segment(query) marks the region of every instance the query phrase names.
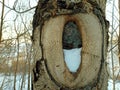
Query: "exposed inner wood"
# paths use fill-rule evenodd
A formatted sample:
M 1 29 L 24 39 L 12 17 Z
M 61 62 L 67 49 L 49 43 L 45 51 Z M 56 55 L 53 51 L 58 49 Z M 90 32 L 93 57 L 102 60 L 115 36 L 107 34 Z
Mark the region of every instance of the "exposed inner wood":
M 46 58 L 46 63 L 47 61 L 48 68 L 52 76 L 53 76 L 55 80 L 59 82 L 59 84 L 64 85 L 64 86 L 73 88 L 76 87 L 83 87 L 91 82 L 95 81 L 97 77 L 99 70 L 101 61 L 101 57 L 102 39 L 102 32 L 101 34 L 102 29 L 100 24 L 99 21 L 95 15 L 91 14 L 78 14 L 74 15 L 65 15 L 52 18 L 44 23 L 42 35 L 42 40 L 44 52 L 44 58 Z M 75 21 L 80 31 L 82 38 L 82 60 L 81 67 L 78 71 L 76 76 L 73 76 L 66 67 L 64 61 L 64 59 L 62 47 L 62 38 L 63 34 L 64 26 L 68 21 Z

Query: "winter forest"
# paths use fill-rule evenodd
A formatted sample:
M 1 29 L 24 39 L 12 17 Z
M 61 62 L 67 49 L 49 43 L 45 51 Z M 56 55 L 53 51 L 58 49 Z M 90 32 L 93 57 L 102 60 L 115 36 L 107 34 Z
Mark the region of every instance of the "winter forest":
M 76 87 L 80 87 L 80 85 L 76 86 L 74 84 L 74 80 L 71 78 L 79 76 L 79 68 L 86 66 L 84 64 L 88 64 L 88 69 L 91 63 L 97 60 L 93 60 L 89 65 L 87 61 L 83 62 L 81 58 L 83 58 L 82 53 L 83 45 L 87 45 L 84 43 L 84 37 L 82 37 L 83 41 L 78 39 L 78 37 L 81 38 L 81 36 L 79 36 L 79 32 L 71 31 L 74 30 L 74 27 L 77 31 L 77 25 L 73 22 L 67 22 L 67 24 L 63 27 L 67 31 L 63 31 L 63 37 L 62 41 L 59 41 L 55 35 L 59 37 L 59 35 L 60 29 L 58 29 L 58 33 L 54 33 L 54 31 L 50 31 L 52 32 L 50 33 L 46 31 L 50 28 L 54 29 L 54 25 L 48 23 L 61 24 L 57 26 L 61 25 L 62 20 L 59 22 L 55 22 L 54 17 L 52 21 L 47 20 L 43 26 L 43 30 L 44 35 L 38 34 L 39 32 L 38 33 L 34 31 L 37 20 L 37 15 L 35 16 L 37 5 L 39 6 L 38 2 L 48 1 L 50 0 L 0 0 L 0 90 L 106 90 L 104 89 L 94 89 L 90 88 L 86 89 L 76 89 Z M 109 35 L 108 42 L 108 46 L 106 52 L 106 58 L 104 62 L 106 66 L 106 73 L 108 77 L 105 80 L 107 79 L 107 85 L 106 83 L 107 90 L 120 90 L 120 35 L 120 1 L 118 0 L 107 0 L 106 4 L 105 13 L 105 19 L 110 22 L 109 23 L 109 29 L 107 33 Z M 41 59 L 44 59 L 44 52 L 46 57 L 48 57 L 46 56 L 53 58 L 52 53 L 56 55 L 55 58 L 60 58 L 62 57 L 58 55 L 55 54 L 58 53 L 62 50 L 58 48 L 55 53 L 54 51 L 55 51 L 53 46 L 47 45 L 47 42 L 55 44 L 54 42 L 55 40 L 58 45 L 57 40 L 63 44 L 64 62 L 67 68 L 66 73 L 68 74 L 65 74 L 67 79 L 73 80 L 73 88 L 72 85 L 69 89 L 69 84 L 67 88 L 67 89 L 62 87 L 62 84 L 60 84 L 60 88 L 56 89 L 50 89 L 53 88 L 47 89 L 43 89 L 49 87 L 45 85 L 43 86 L 45 87 L 39 87 L 42 89 L 32 88 L 37 86 L 40 83 L 35 83 L 40 81 L 39 77 L 45 78 L 48 82 L 52 83 L 48 79 L 48 77 L 41 76 L 38 74 L 43 73 L 45 72 L 41 70 L 39 73 L 39 69 L 41 69 L 39 65 L 39 61 L 35 61 L 36 57 L 41 57 Z M 58 70 L 63 70 L 63 69 L 59 69 L 53 68 L 54 64 L 51 59 L 51 61 L 48 60 L 47 63 L 51 63 L 51 65 L 46 65 L 46 62 L 44 66 L 48 68 L 48 74 L 54 82 L 60 83 L 59 82 L 64 84 L 64 81 L 58 79 L 55 73 L 60 74 L 56 72 L 63 72 Z M 96 27 L 100 25 L 94 24 L 88 22 L 88 26 L 92 25 L 94 25 L 90 27 L 95 27 L 95 29 L 98 30 L 100 29 Z M 93 43 L 95 39 L 98 43 L 103 39 L 98 39 L 99 37 L 102 38 L 102 35 L 98 35 L 97 34 L 98 38 L 93 38 Z M 91 47 L 89 51 L 95 53 L 94 49 L 97 50 L 96 47 L 88 46 Z M 75 0 L 79 2 L 90 1 L 95 1 L 93 0 Z M 38 43 L 38 41 L 41 47 L 41 52 L 40 53 L 39 48 L 36 47 Z M 88 78 L 92 78 L 92 74 L 88 72 L 88 73 L 85 74 L 88 75 Z M 71 3 L 71 7 L 67 7 L 62 3 L 64 7 L 62 8 L 68 8 L 73 9 Z M 87 34 L 91 37 L 95 37 L 94 36 L 95 33 L 90 32 L 93 34 Z M 74 16 L 80 18 L 84 18 L 84 14 L 80 14 L 82 16 Z M 47 38 L 45 35 L 48 35 L 48 38 L 51 42 L 48 41 L 43 38 Z M 52 1 L 59 1 L 59 4 L 60 3 L 65 0 L 54 0 Z M 69 34 L 75 34 L 75 36 L 69 37 Z M 41 45 L 41 38 L 45 44 Z M 59 16 L 56 15 L 55 18 L 59 19 Z M 85 19 L 82 19 L 87 21 L 87 14 Z M 46 50 L 50 47 L 54 49 Z M 57 88 L 57 86 L 53 85 L 53 83 L 52 82 L 53 87 Z M 50 55 L 46 54 L 49 50 Z M 68 38 L 73 40 L 69 42 Z M 95 72 L 91 71 L 93 72 L 91 73 L 97 73 L 97 69 Z M 90 33 L 89 29 L 86 33 Z M 54 40 L 50 39 L 52 37 L 54 37 Z M 99 58 L 96 56 L 92 57 L 95 58 Z M 56 61 L 55 65 L 58 64 L 56 59 Z M 72 2 L 76 1 L 74 0 L 70 0 Z M 67 86 L 67 82 L 65 82 L 66 87 Z M 74 6 L 75 4 L 77 8 L 76 3 L 72 5 Z M 98 0 L 94 0 L 98 2 L 100 1 Z M 85 12 L 81 10 L 82 13 L 84 13 Z M 71 44 L 67 44 L 65 43 L 73 43 Z M 62 60 L 61 62 L 58 62 L 63 64 Z M 59 65 L 55 66 L 59 68 Z M 61 75 L 57 75 L 61 77 L 63 76 Z M 101 87 L 105 87 L 102 84 Z M 97 22 L 97 21 L 93 19 L 95 22 Z M 85 72 L 81 70 L 81 72 L 83 72 L 84 73 Z M 69 72 L 71 73 L 69 75 L 68 72 Z M 75 83 L 80 81 L 75 80 L 77 81 Z M 40 22 L 42 23 L 42 19 Z M 41 54 L 41 56 L 39 55 L 37 54 Z M 37 51 L 38 49 L 38 52 L 34 52 Z M 63 68 L 62 65 L 60 66 Z M 84 32 L 81 33 L 84 34 Z M 74 37 L 74 39 L 71 38 Z M 36 69 L 33 68 L 36 67 Z M 34 33 L 34 38 L 33 36 Z M 92 38 L 87 38 L 90 39 Z M 102 45 L 98 46 L 99 47 Z M 72 48 L 75 47 L 74 49 Z M 85 57 L 84 58 L 87 60 Z M 33 79 L 34 76 L 34 81 Z

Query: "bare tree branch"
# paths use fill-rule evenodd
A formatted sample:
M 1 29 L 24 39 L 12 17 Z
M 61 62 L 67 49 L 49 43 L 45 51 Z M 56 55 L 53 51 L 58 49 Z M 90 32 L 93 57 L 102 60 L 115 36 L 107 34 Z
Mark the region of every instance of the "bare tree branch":
M 31 10 L 36 8 L 36 6 L 34 6 L 26 10 L 22 11 L 17 11 L 14 7 L 12 8 L 6 5 L 2 2 L 0 0 L 1 5 L 2 4 L 7 8 L 16 12 L 17 13 L 25 13 L 29 11 L 31 11 Z

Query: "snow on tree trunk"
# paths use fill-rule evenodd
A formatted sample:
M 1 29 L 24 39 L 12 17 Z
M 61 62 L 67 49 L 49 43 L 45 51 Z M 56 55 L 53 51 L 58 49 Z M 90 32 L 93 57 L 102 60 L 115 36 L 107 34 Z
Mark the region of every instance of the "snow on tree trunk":
M 106 58 L 107 44 L 108 34 L 107 36 L 108 28 L 108 23 L 105 19 L 105 1 L 100 2 L 99 0 L 95 1 L 96 0 L 76 0 L 78 1 L 70 0 L 60 0 L 62 1 L 56 0 L 39 0 L 35 13 L 33 21 L 33 34 L 32 38 L 33 42 L 34 58 L 34 62 L 32 78 L 32 86 L 33 90 L 107 90 L 107 84 L 108 76 L 106 70 Z M 71 52 L 67 52 L 63 49 L 69 49 L 73 51 L 78 48 L 82 49 L 72 54 L 76 57 L 72 57 L 68 60 L 67 55 Z M 65 26 L 67 29 L 66 23 L 70 23 L 68 22 L 74 22 L 75 25 L 70 25 L 70 30 L 68 27 L 68 31 L 65 31 Z M 77 31 L 72 31 L 75 27 Z M 75 65 L 75 60 L 79 63 Z M 74 64 L 75 68 L 73 71 Z M 71 32 L 73 33 L 68 33 Z

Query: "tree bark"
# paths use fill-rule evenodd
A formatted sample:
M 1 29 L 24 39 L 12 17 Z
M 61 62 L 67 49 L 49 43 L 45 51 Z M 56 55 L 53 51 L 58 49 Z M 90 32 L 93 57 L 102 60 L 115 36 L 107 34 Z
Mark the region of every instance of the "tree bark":
M 107 76 L 106 67 L 106 56 L 108 40 L 108 21 L 106 21 L 105 16 L 105 6 L 106 0 L 100 1 L 102 0 L 79 0 L 75 2 L 75 1 L 64 0 L 58 1 L 60 0 L 42 0 L 44 1 L 39 0 L 34 16 L 33 23 L 33 34 L 32 38 L 33 42 L 34 58 L 34 64 L 32 78 L 32 89 L 35 90 L 107 90 L 108 74 Z M 81 56 L 82 62 L 78 70 L 75 74 L 72 74 L 67 68 L 64 61 L 64 58 L 62 46 L 62 37 L 65 24 L 70 21 L 74 21 L 77 25 L 81 34 L 82 38 L 82 52 Z
M 119 56 L 119 66 L 120 64 L 120 18 L 119 21 L 119 33 L 118 44 Z M 120 17 L 120 1 L 118 0 L 118 3 L 119 7 L 118 5 L 119 11 L 119 19 Z
M 5 0 L 3 0 L 2 7 L 1 17 L 0 28 L 0 44 L 1 42 L 2 36 L 3 24 L 4 16 L 3 18 L 4 14 L 4 4 Z

